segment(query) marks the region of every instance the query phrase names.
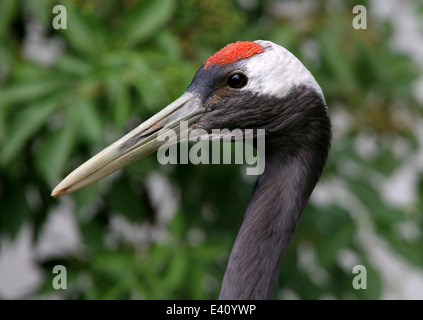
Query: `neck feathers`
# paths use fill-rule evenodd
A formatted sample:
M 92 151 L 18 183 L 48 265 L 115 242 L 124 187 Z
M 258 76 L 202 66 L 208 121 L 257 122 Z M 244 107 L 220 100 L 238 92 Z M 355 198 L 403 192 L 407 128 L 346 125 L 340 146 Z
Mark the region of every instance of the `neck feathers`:
M 317 95 L 308 97 L 302 95 L 304 91 L 297 91 L 302 94 L 285 101 L 285 106 L 296 102 L 296 112 L 292 111 L 290 125 L 295 125 L 289 130 L 281 123 L 272 127 L 276 129 L 266 141 L 265 171 L 257 180 L 239 232 L 232 251 L 224 278 L 220 295 L 220 299 L 271 299 L 277 278 L 280 262 L 284 252 L 293 234 L 311 193 L 319 179 L 326 161 L 330 145 L 331 133 L 329 120 L 323 99 Z M 307 106 L 299 106 L 299 101 L 306 101 Z M 284 136 L 278 136 L 277 125 Z M 293 119 L 298 119 L 297 123 L 292 124 Z

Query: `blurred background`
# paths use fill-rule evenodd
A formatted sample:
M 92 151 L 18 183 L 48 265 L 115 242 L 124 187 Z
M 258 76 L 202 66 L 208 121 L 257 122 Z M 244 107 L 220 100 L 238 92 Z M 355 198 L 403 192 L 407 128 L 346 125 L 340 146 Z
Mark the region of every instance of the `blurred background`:
M 71 195 L 56 199 L 50 197 L 51 189 L 77 166 L 184 93 L 198 67 L 212 54 L 230 42 L 261 39 L 270 40 L 285 47 L 296 55 L 314 75 L 324 92 L 333 124 L 334 136 L 332 149 L 323 177 L 312 196 L 282 263 L 275 299 L 423 299 L 423 120 L 423 1 L 405 0 L 342 1 L 208 0 L 129 0 L 119 1 L 83 0 L 61 1 L 39 0 L 0 0 L 0 298 L 115 299 L 217 299 L 229 255 L 250 196 L 254 182 L 241 165 L 160 165 L 153 154 L 104 180 Z M 354 265 L 364 265 L 367 270 L 367 290 L 355 290 L 352 285 Z M 67 290 L 55 290 L 52 286 L 54 265 L 64 265 L 67 271 Z M 66 5 L 67 29 L 54 30 L 52 8 L 58 4 Z M 352 12 L 355 5 L 364 5 L 367 10 L 367 29 L 353 29 L 352 21 L 357 15 Z

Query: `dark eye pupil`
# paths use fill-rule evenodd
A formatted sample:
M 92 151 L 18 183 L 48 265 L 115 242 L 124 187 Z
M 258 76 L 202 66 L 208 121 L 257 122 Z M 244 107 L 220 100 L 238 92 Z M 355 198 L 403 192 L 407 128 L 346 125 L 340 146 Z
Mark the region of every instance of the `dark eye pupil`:
M 228 79 L 228 83 L 230 87 L 235 88 L 241 88 L 245 86 L 247 82 L 247 78 L 245 75 L 241 74 L 234 74 Z

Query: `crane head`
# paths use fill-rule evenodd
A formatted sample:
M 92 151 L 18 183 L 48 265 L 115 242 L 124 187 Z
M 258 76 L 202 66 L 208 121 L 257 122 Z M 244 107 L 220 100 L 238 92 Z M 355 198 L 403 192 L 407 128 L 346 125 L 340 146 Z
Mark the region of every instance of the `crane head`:
M 152 117 L 77 168 L 55 187 L 52 193 L 52 197 L 58 197 L 78 190 L 102 178 L 159 149 L 164 143 L 160 137 L 163 128 L 175 130 L 177 137 L 175 143 L 188 139 L 187 133 L 182 134 L 181 123 L 186 122 L 190 131 L 200 127 L 210 137 L 212 129 L 249 129 L 262 128 L 271 131 L 278 127 L 281 131 L 292 120 L 299 119 L 297 110 L 293 110 L 292 104 L 286 103 L 299 88 L 305 88 L 324 103 L 322 91 L 312 75 L 296 57 L 284 48 L 269 41 L 258 40 L 253 42 L 237 42 L 228 45 L 213 55 L 198 69 L 190 85 L 184 94 Z M 203 138 L 200 134 L 199 139 Z

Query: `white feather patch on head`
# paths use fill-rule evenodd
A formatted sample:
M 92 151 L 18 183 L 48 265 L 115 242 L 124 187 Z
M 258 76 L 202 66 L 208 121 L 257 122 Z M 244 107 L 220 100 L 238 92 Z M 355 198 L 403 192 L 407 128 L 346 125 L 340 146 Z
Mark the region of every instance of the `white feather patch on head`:
M 322 90 L 310 72 L 293 54 L 286 49 L 270 41 L 257 40 L 253 41 L 259 44 L 264 48 L 264 52 L 253 56 L 245 60 L 245 66 L 249 80 L 247 84 L 243 89 L 248 91 L 255 92 L 259 94 L 266 94 L 278 98 L 282 98 L 287 95 L 290 89 L 295 86 L 302 85 L 308 86 L 314 88 L 317 92 L 323 96 Z

